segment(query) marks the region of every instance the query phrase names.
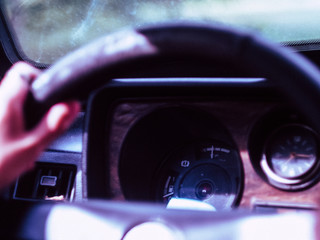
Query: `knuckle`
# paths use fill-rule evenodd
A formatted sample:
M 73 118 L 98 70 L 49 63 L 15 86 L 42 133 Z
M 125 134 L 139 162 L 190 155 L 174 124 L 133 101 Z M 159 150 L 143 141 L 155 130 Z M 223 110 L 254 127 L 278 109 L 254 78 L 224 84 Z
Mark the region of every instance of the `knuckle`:
M 6 76 L 14 76 L 15 78 L 19 78 L 27 82 L 28 83 L 41 72 L 37 69 L 31 65 L 27 63 L 23 62 L 17 62 L 10 68 Z

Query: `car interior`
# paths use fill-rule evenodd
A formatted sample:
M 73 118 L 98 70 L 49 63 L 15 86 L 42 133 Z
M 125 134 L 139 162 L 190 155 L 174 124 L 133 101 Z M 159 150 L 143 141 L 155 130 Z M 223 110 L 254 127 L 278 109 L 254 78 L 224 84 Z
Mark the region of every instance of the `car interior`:
M 0 192 L 0 237 L 4 239 L 227 239 L 317 239 L 316 226 L 320 187 L 320 105 L 320 59 L 319 42 L 314 35 L 301 34 L 294 38 L 276 37 L 232 23 L 208 20 L 204 21 L 172 17 L 165 21 L 139 22 L 138 12 L 149 4 L 165 5 L 165 9 L 178 8 L 175 4 L 187 3 L 192 7 L 191 1 L 135 1 L 116 7 L 114 1 L 87 1 L 70 4 L 63 0 L 56 1 L 59 8 L 42 1 L 17 1 L 1 2 L 0 41 L 0 77 L 4 76 L 7 70 L 17 61 L 25 61 L 42 70 L 42 74 L 30 85 L 30 93 L 25 104 L 24 118 L 27 129 L 32 129 L 50 106 L 63 100 L 76 99 L 81 102 L 82 109 L 72 126 L 46 149 L 37 161 L 33 170 L 19 177 L 15 183 Z M 93 7 L 112 9 L 110 28 L 75 44 L 68 43 L 71 49 L 52 44 L 59 40 L 54 34 L 54 23 L 38 22 L 34 25 L 42 31 L 51 24 L 46 37 L 35 34 L 36 42 L 31 37 L 33 29 L 20 30 L 19 27 L 33 25 L 22 17 L 41 14 L 45 19 L 56 11 L 71 11 L 77 4 L 87 12 L 82 18 L 89 27 L 99 29 L 89 22 L 97 12 Z M 134 26 L 117 23 L 134 8 L 138 11 L 128 21 L 138 21 Z M 307 1 L 311 11 L 320 10 L 315 1 Z M 40 54 L 35 48 L 47 44 L 48 51 Z M 203 12 L 208 3 L 221 1 L 200 1 Z M 70 31 L 72 37 L 80 35 L 79 29 Z M 230 10 L 236 1 L 226 1 Z M 30 41 L 30 48 L 24 46 L 24 41 Z M 66 31 L 57 18 L 61 31 Z M 275 16 L 271 23 L 281 20 Z M 264 28 L 274 29 L 273 24 Z M 286 25 L 289 32 L 294 28 Z M 279 4 L 279 8 L 290 9 Z M 243 0 L 247 5 L 251 1 Z

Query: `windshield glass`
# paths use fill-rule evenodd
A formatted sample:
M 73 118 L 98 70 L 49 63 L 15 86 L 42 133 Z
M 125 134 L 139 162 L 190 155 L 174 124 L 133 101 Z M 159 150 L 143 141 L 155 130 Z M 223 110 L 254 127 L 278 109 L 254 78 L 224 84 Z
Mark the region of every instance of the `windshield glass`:
M 35 62 L 50 64 L 70 51 L 98 37 L 125 27 L 137 27 L 151 23 L 181 20 L 192 20 L 210 22 L 219 22 L 252 29 L 259 32 L 273 40 L 281 42 L 309 40 L 320 39 L 320 0 L 314 0 L 196 0 L 78 0 L 74 1 L 66 0 L 4 0 L 2 8 L 6 19 L 16 44 L 25 57 Z

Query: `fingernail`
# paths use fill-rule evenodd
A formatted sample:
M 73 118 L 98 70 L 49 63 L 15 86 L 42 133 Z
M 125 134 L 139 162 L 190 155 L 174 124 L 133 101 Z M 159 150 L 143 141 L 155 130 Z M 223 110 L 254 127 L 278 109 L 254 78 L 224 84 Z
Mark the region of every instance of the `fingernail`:
M 47 123 L 49 130 L 54 131 L 58 129 L 66 116 L 68 114 L 68 110 L 67 107 L 61 104 L 56 104 L 58 105 L 53 106 L 49 112 L 48 114 Z

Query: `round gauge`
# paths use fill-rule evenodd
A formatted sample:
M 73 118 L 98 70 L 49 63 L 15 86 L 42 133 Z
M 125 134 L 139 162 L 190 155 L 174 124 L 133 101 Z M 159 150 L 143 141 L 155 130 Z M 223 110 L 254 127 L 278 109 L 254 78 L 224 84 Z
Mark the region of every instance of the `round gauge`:
M 214 208 L 219 210 L 224 208 L 232 203 L 234 196 L 232 193 L 232 186 L 229 174 L 222 168 L 214 164 L 207 163 L 195 166 L 188 172 L 183 175 L 181 179 L 178 183 L 177 190 L 177 196 L 181 198 L 189 199 L 193 199 L 202 201 L 214 206 Z
M 217 211 L 231 208 L 236 205 L 241 193 L 242 185 L 242 165 L 237 151 L 229 146 L 213 141 L 201 142 L 189 144 L 175 150 L 169 155 L 165 163 L 159 171 L 155 187 L 157 200 L 169 204 L 171 200 L 182 199 L 186 199 L 204 202 L 214 207 Z
M 289 125 L 279 129 L 274 133 L 271 136 L 267 143 L 265 152 L 268 164 L 273 172 L 280 177 L 287 179 L 294 179 L 301 178 L 308 175 L 313 170 L 317 164 L 318 156 L 318 141 L 315 133 L 310 129 L 301 125 Z

